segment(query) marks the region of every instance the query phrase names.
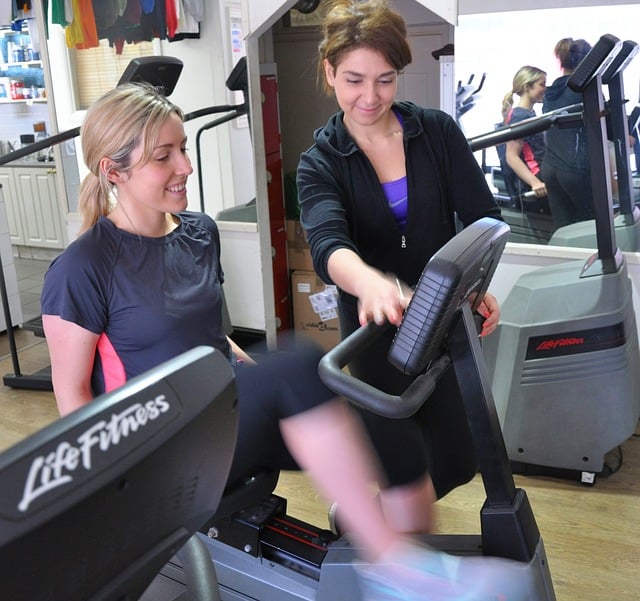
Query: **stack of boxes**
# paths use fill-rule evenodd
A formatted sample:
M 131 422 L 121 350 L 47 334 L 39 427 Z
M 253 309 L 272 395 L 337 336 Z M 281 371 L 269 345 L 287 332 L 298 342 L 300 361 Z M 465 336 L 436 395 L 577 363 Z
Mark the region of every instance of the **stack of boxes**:
M 288 219 L 286 224 L 288 265 L 290 271 L 293 312 L 294 330 L 313 340 L 327 352 L 340 341 L 339 324 L 337 313 L 337 292 L 334 286 L 327 286 L 314 272 L 310 251 L 302 228 L 298 220 Z

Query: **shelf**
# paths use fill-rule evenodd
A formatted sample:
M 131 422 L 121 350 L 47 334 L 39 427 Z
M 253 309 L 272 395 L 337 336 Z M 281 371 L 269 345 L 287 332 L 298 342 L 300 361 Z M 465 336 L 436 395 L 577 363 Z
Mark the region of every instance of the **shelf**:
M 26 104 L 33 103 L 46 103 L 48 98 L 38 98 L 20 99 L 22 100 L 16 99 L 16 100 L 9 98 L 0 98 L 0 104 L 13 104 L 28 103 Z
M 14 67 L 29 68 L 42 68 L 42 60 L 34 60 L 32 61 L 27 61 L 7 63 L 0 63 L 0 71 L 6 71 L 10 68 Z

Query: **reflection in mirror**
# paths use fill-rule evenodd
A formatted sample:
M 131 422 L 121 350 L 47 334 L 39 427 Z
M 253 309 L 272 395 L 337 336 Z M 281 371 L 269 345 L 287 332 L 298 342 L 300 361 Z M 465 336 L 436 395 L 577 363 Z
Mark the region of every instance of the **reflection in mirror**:
M 501 109 L 503 98 L 512 91 L 514 74 L 523 66 L 531 65 L 546 72 L 546 83 L 549 88 L 563 73 L 554 51 L 557 42 L 564 38 L 583 39 L 593 46 L 603 34 L 612 34 L 621 40 L 639 40 L 637 25 L 640 15 L 640 4 L 615 5 L 568 8 L 467 15 L 461 15 L 455 34 L 455 57 L 456 81 L 466 83 L 472 76 L 477 79 L 486 74 L 482 89 L 473 99 L 473 106 L 462 115 L 460 121 L 466 135 L 471 138 L 494 130 L 503 120 Z M 485 170 L 489 182 L 512 229 L 511 241 L 541 244 L 551 244 L 595 247 L 595 225 L 592 220 L 565 227 L 581 229 L 580 237 L 571 232 L 569 236 L 555 235 L 556 228 L 549 203 L 539 198 L 513 197 L 509 194 L 496 146 L 475 153 Z M 634 57 L 620 75 L 627 103 L 623 110 L 630 116 L 639 99 L 640 57 Z M 630 191 L 634 204 L 640 200 L 640 181 L 636 161 L 634 140 L 630 140 L 624 156 L 632 172 Z M 609 142 L 608 152 L 612 182 L 614 211 L 619 212 L 619 189 L 626 183 L 615 180 L 617 170 L 613 143 Z M 616 219 L 617 243 L 623 248 L 626 236 L 618 234 L 618 227 L 626 225 L 622 216 Z M 604 85 L 603 90 L 604 99 L 608 102 L 611 86 Z M 535 115 L 542 114 L 542 103 L 532 106 Z M 513 95 L 514 107 L 520 103 L 522 97 Z

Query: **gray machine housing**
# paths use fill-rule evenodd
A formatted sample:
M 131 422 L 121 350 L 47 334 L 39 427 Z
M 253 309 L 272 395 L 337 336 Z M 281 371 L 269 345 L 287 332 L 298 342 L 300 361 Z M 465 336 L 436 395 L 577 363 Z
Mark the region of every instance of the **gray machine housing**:
M 520 278 L 502 305 L 500 325 L 497 332 L 485 340 L 483 349 L 489 370 L 494 397 L 509 457 L 513 461 L 587 472 L 602 472 L 605 454 L 633 435 L 640 413 L 640 355 L 635 317 L 632 300 L 632 286 L 624 263 L 618 272 L 582 278 L 583 262 L 572 261 L 532 271 Z M 527 354 L 532 340 L 547 341 L 548 356 Z
M 548 241 L 548 245 L 554 246 L 588 248 L 595 249 L 597 245 L 596 238 L 596 225 L 594 220 L 587 220 L 558 228 Z M 622 251 L 637 252 L 640 248 L 640 221 L 629 220 L 627 215 L 619 214 L 614 217 L 614 231 L 617 245 Z
M 630 280 L 624 256 L 615 240 L 620 229 L 634 234 L 640 211 L 631 204 L 631 181 L 627 152 L 616 153 L 617 171 L 624 171 L 624 228 L 614 221 L 612 189 L 602 84 L 607 82 L 613 101 L 609 106 L 614 140 L 628 141 L 628 133 L 621 78 L 622 71 L 637 52 L 636 42 L 622 42 L 614 36 L 605 33 L 568 79 L 567 87 L 583 95 L 583 122 L 586 131 L 595 220 L 591 222 L 597 252 L 585 262 L 573 261 L 537 269 L 522 276 L 502 304 L 500 325 L 497 332 L 486 340 L 484 352 L 509 460 L 525 465 L 551 468 L 552 476 L 556 470 L 575 470 L 584 484 L 594 484 L 597 471 L 604 473 L 605 455 L 633 434 L 640 414 L 639 381 L 640 356 Z M 581 225 L 568 226 L 573 235 Z
M 354 568 L 359 562 L 357 549 L 344 537 L 330 546 L 318 580 L 290 569 L 286 564 L 267 560 L 198 534 L 211 555 L 219 586 L 220 601 L 321 601 L 358 600 L 362 598 L 357 575 Z M 541 538 L 537 550 L 523 572 L 523 590 L 527 590 L 529 599 L 554 601 L 555 596 L 550 578 L 544 545 Z M 146 591 L 141 601 L 187 601 L 182 568 L 175 557 Z M 455 555 L 478 555 L 481 544 L 480 535 L 438 535 L 429 537 L 426 542 L 434 547 Z

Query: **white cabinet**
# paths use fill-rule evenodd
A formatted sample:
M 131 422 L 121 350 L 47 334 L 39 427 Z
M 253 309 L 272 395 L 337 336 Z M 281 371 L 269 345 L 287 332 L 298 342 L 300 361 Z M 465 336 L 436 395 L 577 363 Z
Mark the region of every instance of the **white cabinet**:
M 7 190 L 5 183 L 4 174 L 1 175 L 0 180 L 1 185 L 0 190 L 0 259 L 3 273 L 8 305 L 13 326 L 22 323 L 23 317 L 21 301 L 18 286 L 9 232 L 9 228 L 5 206 L 4 198 Z M 4 312 L 0 306 L 0 331 L 6 330 L 6 322 Z
M 21 166 L 0 168 L 0 182 L 3 186 L 11 242 L 15 245 L 56 249 L 63 249 L 65 245 L 64 230 L 57 199 L 56 186 L 56 170 L 50 163 L 45 166 Z
M 10 238 L 12 244 L 24 244 L 19 234 L 20 230 L 19 216 L 18 212 L 17 195 L 12 168 L 0 168 L 0 183 L 2 187 L 8 227 Z
M 234 327 L 259 331 L 264 331 L 266 327 L 263 286 L 257 284 L 262 278 L 260 259 L 259 239 L 256 221 L 248 222 L 216 220 L 220 232 L 221 246 L 221 258 L 225 274 L 224 290 L 230 318 Z

